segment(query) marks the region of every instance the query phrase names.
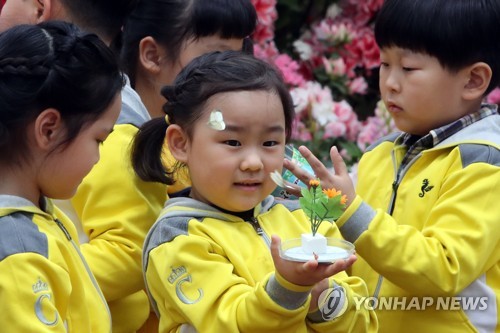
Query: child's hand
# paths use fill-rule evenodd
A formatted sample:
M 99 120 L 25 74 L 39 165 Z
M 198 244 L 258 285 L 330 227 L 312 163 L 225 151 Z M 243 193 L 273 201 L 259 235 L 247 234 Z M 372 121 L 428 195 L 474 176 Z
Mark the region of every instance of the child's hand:
M 347 167 L 343 159 L 339 153 L 336 147 L 332 147 L 330 151 L 330 156 L 334 167 L 335 173 L 330 172 L 324 164 L 316 157 L 312 153 L 306 146 L 301 146 L 297 149 L 308 162 L 315 173 L 315 177 L 320 180 L 322 188 L 334 188 L 341 191 L 348 197 L 347 206 L 354 200 L 356 194 L 352 180 L 348 172 Z M 290 161 L 286 160 L 284 162 L 284 167 L 294 174 L 295 176 L 305 184 L 308 184 L 311 179 L 311 175 Z M 300 190 L 296 190 L 298 191 L 292 195 L 300 196 Z M 291 192 L 288 188 L 287 192 Z
M 304 263 L 285 260 L 279 256 L 279 248 L 281 245 L 281 241 L 279 237 L 273 234 L 271 245 L 271 252 L 276 270 L 285 280 L 296 285 L 312 287 L 324 279 L 334 275 L 346 269 L 352 265 L 356 259 L 355 255 L 350 256 L 347 260 L 339 260 L 332 264 L 319 264 L 317 260 L 313 259 Z
M 308 313 L 309 312 L 311 312 L 317 309 L 318 309 L 318 303 L 319 297 L 323 291 L 329 288 L 330 287 L 328 278 L 325 278 L 315 285 L 311 291 L 311 299 L 309 309 Z

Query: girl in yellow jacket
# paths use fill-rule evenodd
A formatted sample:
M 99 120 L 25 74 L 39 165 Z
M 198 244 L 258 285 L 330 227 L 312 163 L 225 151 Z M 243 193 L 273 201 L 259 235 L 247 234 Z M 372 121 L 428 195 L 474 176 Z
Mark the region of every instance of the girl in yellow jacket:
M 99 158 L 99 147 L 111 131 L 120 110 L 120 91 L 124 82 L 112 52 L 96 35 L 83 33 L 71 24 L 54 21 L 49 23 L 16 26 L 0 34 L 0 297 L 0 320 L 3 332 L 111 332 L 111 321 L 106 302 L 80 251 L 77 234 L 71 222 L 59 211 L 55 210 L 49 198 L 69 199 L 74 193 L 78 185 Z
M 188 167 L 193 186 L 181 197 L 168 200 L 164 210 L 148 235 L 145 244 L 143 261 L 147 288 L 160 320 L 160 332 L 181 332 L 186 329 L 204 332 L 371 332 L 377 330 L 377 322 L 370 309 L 356 309 L 354 298 L 367 295 L 363 280 L 348 276 L 343 270 L 353 264 L 355 255 L 326 266 L 313 259 L 305 263 L 283 260 L 279 254 L 280 236 L 285 239 L 297 237 L 311 228 L 309 222 L 297 203 L 285 201 L 276 202 L 270 194 L 276 188 L 269 173 L 282 167 L 286 142 L 290 135 L 294 111 L 290 95 L 278 72 L 266 63 L 242 52 L 227 51 L 208 54 L 195 59 L 179 74 L 173 85 L 162 89 L 167 101 L 164 108 L 167 117 L 152 120 L 141 127 L 133 147 L 133 167 L 143 180 L 171 183 L 172 170 L 164 170 L 161 161 L 161 151 L 165 138 L 175 159 Z M 340 236 L 336 227 L 326 224 L 322 232 L 330 236 Z M 330 290 L 326 307 L 317 299 L 324 290 Z

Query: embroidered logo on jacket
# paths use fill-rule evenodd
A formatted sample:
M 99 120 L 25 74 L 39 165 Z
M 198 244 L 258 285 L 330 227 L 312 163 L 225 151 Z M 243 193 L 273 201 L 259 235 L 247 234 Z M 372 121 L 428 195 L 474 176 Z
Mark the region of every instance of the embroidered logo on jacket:
M 44 324 L 48 326 L 53 326 L 57 324 L 59 317 L 56 311 L 53 319 L 47 318 L 48 312 L 52 312 L 55 307 L 51 300 L 51 295 L 48 284 L 45 282 L 39 277 L 37 281 L 32 285 L 32 289 L 35 295 L 38 295 L 34 307 L 37 318 Z
M 419 197 L 423 198 L 424 197 L 426 192 L 428 192 L 433 189 L 434 186 L 429 185 L 429 181 L 428 179 L 424 179 L 422 183 L 421 190 L 421 194 L 420 192 Z
M 176 294 L 180 301 L 186 304 L 194 304 L 200 301 L 204 294 L 202 289 L 200 288 L 197 290 L 198 294 L 196 298 L 191 298 L 186 295 L 182 288 L 183 284 L 192 282 L 192 276 L 189 274 L 187 274 L 187 270 L 183 265 L 178 267 L 172 267 L 172 273 L 169 275 L 168 280 L 171 284 L 175 284 Z

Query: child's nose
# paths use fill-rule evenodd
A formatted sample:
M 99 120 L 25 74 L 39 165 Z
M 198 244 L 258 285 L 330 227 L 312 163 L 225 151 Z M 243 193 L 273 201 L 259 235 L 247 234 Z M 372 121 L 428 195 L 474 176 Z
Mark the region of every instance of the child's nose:
M 241 164 L 241 169 L 245 171 L 255 171 L 259 170 L 263 168 L 263 163 L 260 154 L 259 155 L 257 151 L 251 150 L 253 151 L 246 152 Z
M 386 88 L 390 91 L 395 92 L 400 91 L 400 86 L 399 81 L 396 74 L 392 72 L 391 72 L 387 74 L 386 73 L 385 77 L 381 83 L 385 85 Z

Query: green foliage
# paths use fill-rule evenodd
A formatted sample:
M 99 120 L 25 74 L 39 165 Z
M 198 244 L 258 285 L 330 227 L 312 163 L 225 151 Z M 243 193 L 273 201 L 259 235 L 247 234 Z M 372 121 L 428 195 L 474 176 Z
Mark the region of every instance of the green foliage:
M 324 193 L 320 185 L 316 186 L 311 186 L 308 188 L 302 188 L 301 192 L 302 196 L 299 198 L 299 202 L 306 215 L 309 219 L 311 223 L 311 230 L 313 237 L 323 221 L 333 222 L 341 216 L 345 208 L 345 204 L 341 204 L 342 195 L 336 195 L 332 197 L 328 197 L 328 195 Z

